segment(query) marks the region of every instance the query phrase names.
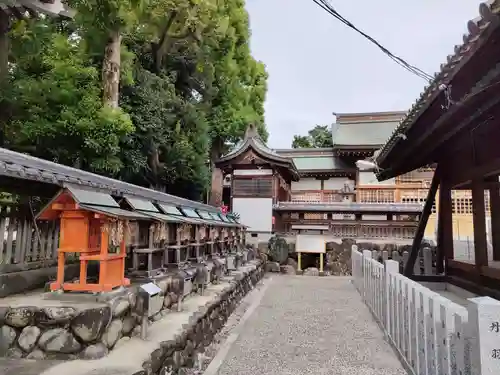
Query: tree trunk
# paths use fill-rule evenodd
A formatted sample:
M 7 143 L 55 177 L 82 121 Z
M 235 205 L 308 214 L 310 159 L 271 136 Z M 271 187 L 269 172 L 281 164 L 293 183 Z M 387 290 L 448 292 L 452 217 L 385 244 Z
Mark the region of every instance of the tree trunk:
M 9 38 L 10 22 L 9 16 L 5 12 L 0 9 L 0 90 L 5 83 L 5 80 L 8 76 L 8 64 L 10 48 Z M 0 101 L 0 105 L 3 109 L 0 113 L 0 145 L 2 148 L 5 144 L 5 138 L 6 124 L 8 119 L 8 115 L 9 111 L 5 108 L 7 103 L 1 103 Z
M 121 40 L 122 38 L 120 32 L 116 30 L 111 30 L 108 36 L 108 41 L 105 50 L 102 73 L 103 91 L 103 104 L 111 107 L 112 108 L 118 108 L 119 104 L 119 94 L 120 72 L 121 54 L 120 56 L 121 44 Z
M 220 158 L 221 154 L 221 143 L 219 139 L 213 141 L 212 146 L 210 152 L 210 161 L 212 174 L 210 195 L 209 204 L 218 207 L 222 205 L 223 179 L 223 173 L 220 169 L 215 166 L 215 161 Z
M 0 84 L 7 75 L 8 71 L 8 60 L 10 48 L 9 43 L 9 36 L 8 34 L 10 26 L 9 17 L 4 11 L 0 10 Z

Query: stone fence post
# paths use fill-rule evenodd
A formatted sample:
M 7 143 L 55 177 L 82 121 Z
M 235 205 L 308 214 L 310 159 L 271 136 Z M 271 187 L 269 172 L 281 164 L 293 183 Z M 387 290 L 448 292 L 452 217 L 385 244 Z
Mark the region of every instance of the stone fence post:
M 371 277 L 372 276 L 367 274 L 368 271 L 366 267 L 365 260 L 366 259 L 370 259 L 372 258 L 372 254 L 370 250 L 363 250 L 362 255 L 363 253 L 362 263 L 361 268 L 362 266 L 363 274 L 363 298 L 365 302 L 367 301 L 367 297 L 370 292 L 368 289 L 369 289 L 370 283 L 369 277 Z
M 469 303 L 467 307 L 468 311 L 468 336 L 470 344 L 471 356 L 471 375 L 496 375 L 500 374 L 500 301 L 494 299 L 489 297 L 477 297 L 468 299 Z
M 390 274 L 395 274 L 399 273 L 399 262 L 392 260 L 387 260 L 384 262 L 385 268 L 385 278 L 384 282 L 385 296 L 384 295 L 385 303 L 385 317 L 384 328 L 386 332 L 389 332 L 389 328 L 391 324 L 392 304 L 391 293 L 392 291 L 390 281 Z

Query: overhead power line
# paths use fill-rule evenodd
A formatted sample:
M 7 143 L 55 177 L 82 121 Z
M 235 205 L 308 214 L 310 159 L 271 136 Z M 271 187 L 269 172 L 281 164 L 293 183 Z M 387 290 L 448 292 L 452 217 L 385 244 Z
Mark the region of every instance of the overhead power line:
M 353 24 L 337 12 L 329 2 L 328 0 L 313 0 L 316 4 L 328 13 L 341 22 L 350 28 L 354 30 L 360 34 L 366 39 L 376 46 L 385 54 L 399 65 L 413 74 L 429 82 L 432 82 L 433 77 L 417 67 L 410 64 L 400 57 L 396 55 L 391 52 L 380 43 L 372 37 L 359 29 Z

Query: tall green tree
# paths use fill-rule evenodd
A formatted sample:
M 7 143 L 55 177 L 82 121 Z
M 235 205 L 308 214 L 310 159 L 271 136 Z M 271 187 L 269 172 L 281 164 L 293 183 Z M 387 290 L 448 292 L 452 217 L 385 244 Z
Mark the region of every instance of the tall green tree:
M 28 21 L 9 22 L 8 37 L 1 45 L 10 45 L 10 65 L 2 71 L 8 84 L 0 87 L 0 100 L 3 109 L 10 109 L 1 113 L 8 147 L 40 157 L 193 199 L 199 199 L 209 183 L 210 163 L 241 138 L 248 123 L 255 123 L 265 139 L 264 105 L 267 75 L 263 64 L 253 59 L 250 53 L 248 16 L 242 0 L 128 0 L 119 2 L 108 0 L 68 0 L 69 5 L 76 9 L 77 15 L 73 21 L 43 17 Z
M 98 69 L 91 65 L 85 52 L 85 41 L 70 33 L 62 32 L 59 22 L 49 19 L 39 19 L 28 22 L 24 21 L 16 22 L 11 33 L 11 44 L 12 66 L 9 86 L 2 89 L 2 99 L 8 104 L 11 110 L 7 132 L 7 146 L 19 151 L 29 152 L 36 156 L 80 168 L 111 175 L 117 173 L 123 166 L 119 157 L 121 138 L 134 130 L 133 125 L 127 115 L 102 106 L 100 98 L 100 79 Z
M 95 43 L 101 43 L 103 51 L 102 60 L 102 82 L 103 104 L 112 108 L 119 108 L 119 91 L 121 68 L 122 44 L 123 34 L 128 32 L 138 25 L 139 20 L 148 7 L 148 0 L 68 0 L 68 5 L 76 11 L 76 18 L 85 31 L 88 38 L 93 38 Z
M 309 130 L 307 136 L 295 135 L 292 142 L 292 148 L 325 148 L 333 146 L 333 140 L 331 130 L 329 126 L 325 125 L 316 125 L 313 129 Z
M 264 104 L 267 88 L 267 75 L 264 64 L 255 60 L 251 55 L 249 46 L 250 36 L 248 14 L 243 0 L 227 0 L 218 4 L 218 20 L 222 34 L 214 47 L 211 55 L 214 62 L 214 71 L 213 96 L 210 101 L 212 109 L 209 113 L 208 119 L 210 126 L 211 149 L 210 158 L 212 162 L 226 152 L 228 147 L 242 137 L 248 124 L 252 123 L 256 125 L 261 136 L 266 140 L 268 135 L 264 121 Z

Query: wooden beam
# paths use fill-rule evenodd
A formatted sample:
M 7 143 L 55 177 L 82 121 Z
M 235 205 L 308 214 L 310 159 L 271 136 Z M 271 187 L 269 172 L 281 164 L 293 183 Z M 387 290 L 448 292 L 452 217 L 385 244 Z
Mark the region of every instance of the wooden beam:
M 413 273 L 415 264 L 424 234 L 428 221 L 429 217 L 432 212 L 432 208 L 441 177 L 441 169 L 439 164 L 434 174 L 421 217 L 420 218 L 415 236 L 413 240 L 412 247 L 410 252 L 409 257 L 404 269 L 404 276 L 410 277 Z

